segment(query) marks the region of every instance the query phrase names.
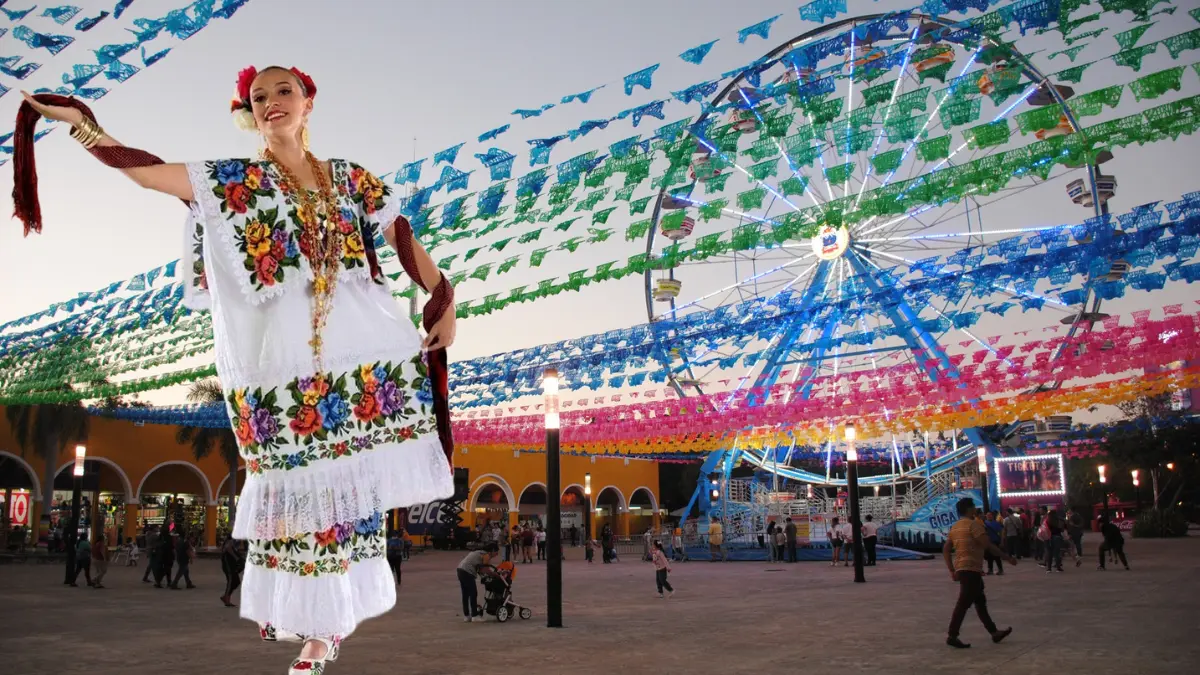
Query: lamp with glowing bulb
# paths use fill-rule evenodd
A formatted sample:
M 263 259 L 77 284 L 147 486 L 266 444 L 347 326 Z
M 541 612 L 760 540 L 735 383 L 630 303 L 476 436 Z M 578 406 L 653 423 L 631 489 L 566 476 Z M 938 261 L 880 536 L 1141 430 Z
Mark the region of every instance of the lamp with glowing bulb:
M 546 487 L 548 497 L 546 515 L 546 547 L 547 627 L 562 627 L 562 564 L 561 519 L 560 428 L 559 403 L 559 376 L 556 369 L 549 368 L 544 371 L 543 382 L 546 440 Z
M 586 509 L 584 522 L 585 534 L 585 542 L 591 540 L 592 536 L 592 529 L 593 509 L 591 499 L 592 492 L 591 479 L 591 473 L 585 473 L 584 482 L 585 507 Z
M 1102 464 L 1097 467 L 1099 477 L 1099 481 L 1102 485 L 1103 501 L 1102 518 L 1104 522 L 1108 522 L 1109 516 L 1109 500 L 1107 486 L 1106 465 Z
M 1139 469 L 1132 469 L 1131 472 L 1132 483 L 1135 489 L 1135 507 L 1140 512 L 1141 505 L 1140 502 L 1140 490 Z
M 79 534 L 80 516 L 82 496 L 82 484 L 85 471 L 85 465 L 87 450 L 85 445 L 80 444 L 75 447 L 75 456 L 72 474 L 72 488 L 71 519 L 66 530 L 67 557 L 66 566 L 66 575 L 64 583 L 73 585 L 76 574 L 76 562 L 74 553 Z
M 988 466 L 987 449 L 983 446 L 977 447 L 977 462 L 981 492 L 983 509 L 985 514 L 990 511 L 989 500 L 989 491 L 987 470 Z
M 857 454 L 855 444 L 857 433 L 853 423 L 846 423 L 844 432 L 848 447 L 846 453 L 848 493 L 854 557 L 854 582 L 859 583 L 865 582 L 864 567 L 864 552 L 860 516 L 858 479 Z

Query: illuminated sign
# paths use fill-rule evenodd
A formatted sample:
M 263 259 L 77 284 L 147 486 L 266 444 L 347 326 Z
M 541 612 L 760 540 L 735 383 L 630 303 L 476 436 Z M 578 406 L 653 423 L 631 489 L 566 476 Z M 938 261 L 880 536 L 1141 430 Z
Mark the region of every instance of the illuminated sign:
M 1006 457 L 995 459 L 995 472 L 999 495 L 1003 497 L 1028 497 L 1065 495 L 1065 471 L 1062 453 L 1046 455 Z
M 30 506 L 30 493 L 23 491 L 14 491 L 12 494 L 12 500 L 8 507 L 10 522 L 12 526 L 24 526 L 28 525 L 29 512 Z
M 820 260 L 833 260 L 842 256 L 849 244 L 849 231 L 844 227 L 835 227 L 828 225 L 823 225 L 818 231 L 812 242 L 814 252 Z

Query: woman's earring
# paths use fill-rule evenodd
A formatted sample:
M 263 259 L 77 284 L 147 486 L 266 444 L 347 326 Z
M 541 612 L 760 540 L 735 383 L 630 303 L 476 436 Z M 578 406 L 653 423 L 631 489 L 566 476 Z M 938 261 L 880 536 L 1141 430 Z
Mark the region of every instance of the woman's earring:
M 265 135 L 260 132 L 260 141 L 258 153 L 259 158 L 265 160 L 266 156 L 267 143 L 266 142 Z
M 302 128 L 301 135 L 301 140 L 302 148 L 305 152 L 309 152 L 309 133 L 308 128 L 306 123 Z

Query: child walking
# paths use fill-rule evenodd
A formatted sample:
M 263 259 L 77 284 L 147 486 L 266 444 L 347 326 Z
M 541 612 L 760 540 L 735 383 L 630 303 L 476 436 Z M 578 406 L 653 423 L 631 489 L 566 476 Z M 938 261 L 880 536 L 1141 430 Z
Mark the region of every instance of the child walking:
M 673 588 L 668 580 L 668 575 L 671 569 L 670 561 L 666 555 L 661 542 L 656 540 L 652 551 L 651 558 L 655 568 L 656 582 L 658 594 L 658 598 L 664 598 L 664 588 L 668 595 L 665 597 L 670 597 L 674 592 Z
M 596 544 L 594 539 L 588 538 L 585 543 L 585 558 L 588 564 L 593 564 L 594 552 Z

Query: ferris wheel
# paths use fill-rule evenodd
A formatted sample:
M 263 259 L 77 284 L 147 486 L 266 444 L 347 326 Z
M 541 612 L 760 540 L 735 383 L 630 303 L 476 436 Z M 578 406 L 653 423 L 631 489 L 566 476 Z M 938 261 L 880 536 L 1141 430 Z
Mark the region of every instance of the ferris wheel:
M 907 363 L 922 368 L 931 379 L 954 374 L 941 343 L 952 330 L 979 341 L 955 316 L 983 309 L 998 298 L 1035 303 L 1075 330 L 1097 316 L 1098 299 L 1072 306 L 1044 296 L 1032 284 L 982 282 L 973 272 L 990 262 L 986 251 L 1005 240 L 1046 228 L 1014 226 L 989 217 L 997 203 L 1055 183 L 1094 215 L 1101 215 L 1116 183 L 1092 164 L 1055 165 L 1009 177 L 998 185 L 977 185 L 948 200 L 929 188 L 943 172 L 961 165 L 998 160 L 1020 144 L 1078 133 L 1081 128 L 1066 101 L 1075 94 L 1069 86 L 1052 83 L 1011 44 L 960 32 L 951 21 L 916 13 L 861 16 L 826 25 L 781 44 L 715 93 L 691 129 L 690 185 L 660 191 L 646 240 L 647 257 L 668 261 L 670 247 L 713 232 L 732 232 L 735 245 L 703 258 L 646 271 L 644 289 L 648 318 L 653 323 L 755 302 L 788 305 L 796 319 L 775 323 L 770 331 L 747 332 L 700 344 L 663 330 L 667 352 L 659 359 L 680 396 L 706 392 L 714 377 L 725 377 L 733 396 L 786 382 L 806 398 L 818 377 Z M 1058 114 L 1050 127 L 998 142 L 973 129 L 1036 107 Z M 950 276 L 957 282 L 917 304 L 896 290 L 907 276 L 921 273 Z M 862 207 L 883 192 L 906 203 L 901 213 L 868 213 Z M 795 54 L 838 39 L 844 48 L 803 62 Z M 740 189 L 763 195 L 761 202 L 736 203 Z M 755 353 L 731 379 L 728 368 L 749 352 Z M 789 239 L 760 236 L 768 228 L 799 235 Z M 950 262 L 931 272 L 924 261 Z M 780 227 L 800 221 L 799 230 Z
M 683 263 L 660 265 L 644 274 L 644 296 L 649 322 L 673 327 L 694 314 L 716 314 L 733 306 L 788 306 L 792 317 L 757 330 L 752 326 L 699 341 L 670 327 L 658 332 L 663 345 L 658 361 L 680 396 L 719 392 L 718 399 L 759 404 L 753 393 L 788 383 L 791 396 L 809 397 L 818 379 L 897 365 L 914 366 L 932 380 L 960 377 L 943 346 L 953 331 L 987 347 L 958 316 L 978 316 L 998 299 L 1037 309 L 1068 328 L 1068 337 L 1103 317 L 1091 284 L 1128 270 L 1117 260 L 1107 272 L 1071 278 L 1082 301 L 1067 305 L 1026 279 L 1003 283 L 976 272 L 994 261 L 995 247 L 1046 228 L 1017 226 L 994 216 L 996 205 L 1035 188 L 1062 190 L 1091 216 L 1105 215 L 1117 182 L 1098 167 L 1113 157 L 1107 151 L 1073 162 L 1056 158 L 1040 168 L 1009 173 L 999 182 L 980 181 L 949 199 L 929 188 L 941 173 L 963 165 L 1003 167 L 1004 154 L 1024 144 L 1083 132 L 1068 103 L 1074 89 L 1051 81 L 1014 46 L 986 36 L 963 34 L 950 20 L 914 13 L 855 17 L 820 27 L 777 46 L 714 94 L 690 129 L 690 185 L 659 191 L 646 241 L 647 258 L 666 262 L 679 242 L 727 230 L 734 245 Z M 840 485 L 847 481 L 830 475 L 828 459 L 823 474 L 792 466 L 783 448 L 724 449 L 712 452 L 703 464 L 697 495 L 705 494 L 704 478 L 746 462 L 779 476 L 810 483 Z M 977 447 L 990 454 L 995 444 L 981 429 L 963 429 L 964 443 L 939 459 L 926 452 L 923 475 L 974 465 Z M 941 292 L 912 298 L 901 289 L 916 274 L 950 279 Z M 1028 136 L 1008 135 L 1008 117 L 1037 108 L 1044 123 Z M 862 207 L 878 195 L 899 196 L 903 210 L 872 213 Z M 889 481 L 906 472 L 902 463 L 869 480 Z M 841 47 L 817 52 L 820 58 L 796 58 L 832 41 Z M 739 190 L 757 190 L 764 198 L 741 200 Z M 988 130 L 1003 126 L 1004 138 L 983 138 Z M 794 236 L 760 237 L 767 228 Z

